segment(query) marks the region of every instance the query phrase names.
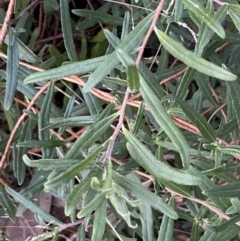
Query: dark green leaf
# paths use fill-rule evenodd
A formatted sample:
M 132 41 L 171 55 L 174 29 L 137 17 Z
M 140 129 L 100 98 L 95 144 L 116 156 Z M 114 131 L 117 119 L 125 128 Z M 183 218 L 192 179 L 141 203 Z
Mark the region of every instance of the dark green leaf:
M 19 52 L 16 37 L 15 37 L 13 32 L 11 30 L 10 32 L 10 40 L 8 45 L 7 58 L 8 56 L 7 63 L 7 68 L 6 72 L 7 76 L 6 89 L 4 101 L 4 108 L 7 110 L 9 110 L 13 103 L 16 90 L 17 86 L 18 78 L 19 55 Z

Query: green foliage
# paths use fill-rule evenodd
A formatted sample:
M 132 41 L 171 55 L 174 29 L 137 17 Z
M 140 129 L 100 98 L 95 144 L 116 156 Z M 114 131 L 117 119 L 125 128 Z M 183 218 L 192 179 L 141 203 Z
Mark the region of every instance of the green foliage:
M 189 241 L 216 241 L 239 240 L 240 212 L 239 164 L 240 156 L 239 138 L 240 116 L 239 80 L 240 67 L 240 8 L 239 1 L 231 0 L 218 1 L 188 0 L 163 1 L 136 0 L 127 5 L 109 1 L 93 1 L 93 5 L 77 7 L 85 1 L 46 1 L 35 5 L 26 0 L 16 2 L 12 20 L 0 53 L 4 62 L 0 71 L 1 107 L 0 151 L 2 156 L 0 164 L 0 213 L 9 217 L 13 222 L 28 209 L 33 213 L 37 223 L 45 227 L 44 233 L 31 240 L 58 240 L 68 227 L 76 228 L 76 240 L 107 240 L 179 241 L 179 232 L 184 233 Z M 63 219 L 43 210 L 39 204 L 44 191 L 63 201 Z M 9 0 L 5 2 L 0 10 L 0 20 L 3 25 Z M 160 3 L 164 7 L 159 15 L 154 15 Z M 40 11 L 43 18 L 35 18 Z M 154 17 L 159 18 L 153 27 Z M 72 223 L 65 223 L 67 216 Z M 13 138 L 9 146 L 8 139 Z M 152 35 L 147 35 L 152 28 Z

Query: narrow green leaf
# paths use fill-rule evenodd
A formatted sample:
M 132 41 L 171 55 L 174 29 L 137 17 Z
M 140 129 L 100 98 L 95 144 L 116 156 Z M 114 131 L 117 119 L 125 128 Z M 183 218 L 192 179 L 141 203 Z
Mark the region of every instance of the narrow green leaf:
M 223 197 L 227 198 L 240 197 L 240 183 L 238 182 L 234 183 L 231 183 L 227 185 L 221 186 L 216 186 L 208 189 L 202 192 L 206 195 L 210 197 Z
M 86 217 L 88 215 L 92 213 L 92 211 L 96 210 L 101 204 L 102 202 L 106 201 L 106 196 L 108 192 L 109 191 L 105 191 L 101 193 L 94 197 L 94 199 L 93 199 L 85 206 L 83 208 L 78 214 L 77 217 L 80 218 Z
M 103 134 L 109 127 L 111 123 L 115 120 L 118 115 L 118 113 L 116 113 L 102 119 L 102 120 L 97 121 L 91 126 L 87 129 L 82 134 L 74 143 L 71 147 L 70 149 L 65 156 L 65 158 L 70 159 L 74 158 L 76 155 L 79 148 L 83 147 L 87 148 L 89 147 L 100 138 Z
M 194 221 L 192 228 L 190 237 L 190 241 L 199 241 L 200 231 L 199 223 L 195 222 Z
M 161 180 L 162 179 L 180 184 L 187 185 L 198 185 L 202 181 L 201 180 L 194 176 L 186 173 L 184 171 L 173 168 L 163 163 L 156 159 L 156 158 L 147 147 L 140 142 L 137 138 L 130 133 L 127 129 L 123 128 L 123 131 L 125 136 L 128 141 L 127 147 L 131 155 L 135 160 L 137 162 L 149 173 L 155 177 Z
M 204 22 L 217 34 L 223 39 L 225 38 L 225 32 L 219 21 L 217 21 L 213 14 L 206 10 L 203 5 L 196 0 L 182 0 L 182 2 L 188 9 L 189 10 L 195 14 L 197 18 Z
M 55 231 L 50 231 L 52 232 L 44 232 L 44 233 L 32 238 L 31 241 L 44 241 L 48 239 L 48 241 L 50 237 L 51 238 L 55 235 Z
M 12 221 L 13 222 L 15 222 L 15 210 L 14 205 L 12 199 L 11 201 L 6 192 L 6 191 L 2 185 L 0 185 L 0 204 L 1 206 L 7 214 Z
M 111 44 L 113 48 L 115 48 L 119 45 L 121 41 L 120 40 L 115 34 L 111 32 L 107 29 L 104 29 L 104 33 L 109 43 Z
M 228 82 L 226 84 L 229 92 L 230 94 L 231 103 L 236 115 L 238 126 L 240 129 L 240 95 L 239 97 L 240 90 L 240 86 L 238 82 L 234 83 Z
M 228 240 L 229 241 L 233 239 L 239 232 L 239 226 L 233 225 L 228 226 L 225 230 L 218 232 L 216 236 L 213 240 L 214 241 L 224 241 Z
M 28 155 L 24 155 L 23 158 L 24 163 L 29 166 L 39 168 L 45 170 L 66 170 L 74 165 L 75 165 L 81 162 L 81 160 L 77 159 L 64 159 L 66 158 L 60 159 L 45 159 L 35 160 L 31 160 L 26 156 Z
M 96 11 L 85 9 L 75 9 L 71 11 L 76 15 L 87 18 L 90 20 L 93 19 L 97 21 L 105 24 L 109 24 L 118 26 L 122 26 L 123 22 L 123 18 L 98 11 Z
M 43 1 L 44 13 L 49 16 L 50 15 L 54 12 L 58 10 L 59 9 L 59 5 L 57 0 L 47 1 L 49 0 L 45 0 Z
M 61 24 L 64 42 L 65 47 L 67 51 L 68 56 L 71 61 L 77 61 L 78 59 L 75 49 L 75 45 L 74 45 L 72 32 L 70 15 L 69 12 L 69 4 L 68 0 L 60 0 L 60 8 L 61 20 Z
M 143 19 L 126 37 L 117 47 L 121 49 L 128 53 L 130 52 L 140 44 L 152 20 L 154 12 L 153 12 Z M 112 70 L 119 62 L 119 61 L 116 55 L 116 51 L 115 51 L 106 58 L 91 75 L 83 89 L 84 92 L 88 92 L 88 91 L 100 82 L 101 82 L 104 77 L 109 74 Z
M 93 124 L 96 119 L 97 116 L 96 115 L 94 116 L 80 116 L 65 118 L 51 118 L 49 121 L 50 123 L 51 124 L 43 129 L 52 129 L 62 127 L 68 127 L 85 126 Z
M 151 72 L 146 65 L 141 62 L 139 68 L 139 72 L 140 74 L 143 78 L 154 93 L 159 99 L 162 99 L 165 94 L 164 93 L 163 89 L 159 84 L 158 78 L 159 79 L 161 79 L 160 75 L 156 75 Z M 171 75 L 170 73 L 169 77 Z M 167 75 L 168 77 L 168 74 Z
M 240 150 L 239 146 L 225 146 L 227 147 L 223 146 L 218 146 L 218 148 L 220 151 L 221 152 L 226 154 L 235 155 L 240 155 Z
M 127 69 L 127 82 L 129 87 L 132 92 L 134 92 L 138 91 L 140 87 L 139 74 L 136 66 L 134 61 L 133 60 L 126 52 L 119 48 L 116 50 L 117 56 L 121 62 Z
M 202 236 L 199 241 L 211 241 L 215 240 L 216 235 L 217 234 L 210 231 L 211 230 L 206 230 Z
M 19 59 L 23 60 L 30 63 L 35 64 L 39 62 L 40 60 L 41 59 L 37 57 L 27 46 L 18 39 L 16 39 L 19 53 Z M 11 39 L 8 34 L 5 39 L 5 42 L 8 46 L 10 43 Z
M 18 184 L 21 185 L 24 181 L 26 173 L 26 165 L 22 160 L 23 155 L 27 153 L 27 148 L 23 147 L 18 147 L 16 153 L 17 151 L 16 156 L 13 160 L 13 168 L 14 174 L 18 181 Z M 26 122 L 25 122 L 20 134 L 20 138 L 19 141 L 21 142 L 27 139 L 28 137 L 28 131 L 30 120 L 29 118 Z
M 96 210 L 94 217 L 93 226 L 93 231 L 91 240 L 94 241 L 101 241 L 104 233 L 105 231 L 106 217 L 107 217 L 106 213 L 107 209 L 107 201 L 105 198 L 102 203 L 100 205 Z
M 183 185 L 182 185 L 168 181 L 166 181 L 162 179 L 160 182 L 165 186 L 178 193 L 181 194 L 186 197 L 190 197 L 192 196 L 191 191 L 189 188 Z
M 48 126 L 51 108 L 52 99 L 53 97 L 54 87 L 54 83 L 55 82 L 51 81 L 44 99 L 41 110 L 39 114 L 38 123 L 38 136 L 40 141 L 50 140 L 50 135 L 49 130 L 41 130 L 45 127 Z M 43 156 L 43 158 L 47 158 L 49 156 L 50 150 L 46 148 L 42 148 Z
M 83 32 L 87 29 L 92 27 L 96 25 L 99 22 L 97 21 L 99 20 L 86 18 L 84 19 L 77 24 L 76 29 Z M 111 6 L 111 2 L 106 2 L 102 4 L 100 8 L 96 9 L 95 8 L 95 13 L 96 11 L 104 13 L 108 12 L 108 11 Z
M 139 206 L 140 214 L 140 218 L 142 226 L 142 237 L 143 241 L 152 241 L 154 240 L 154 236 L 153 231 L 154 230 L 153 225 L 153 214 L 152 209 L 150 205 L 146 203 L 144 203 Z
M 174 220 L 166 215 L 164 215 L 162 221 L 158 237 L 157 241 L 172 241 L 174 228 Z M 169 202 L 169 206 L 171 206 L 171 208 L 174 204 L 174 200 L 172 196 Z
M 86 239 L 85 228 L 83 224 L 80 224 L 78 229 L 77 234 L 76 241 L 86 241 Z
M 227 81 L 231 81 L 236 80 L 237 76 L 226 70 L 198 56 L 192 52 L 187 49 L 182 45 L 166 35 L 165 33 L 155 28 L 155 31 L 159 40 L 166 50 L 170 53 L 175 57 L 190 67 L 197 70 L 198 71 L 205 74 L 219 79 Z
M 194 75 L 196 72 L 196 70 L 192 68 L 188 67 L 187 68 L 187 69 L 184 74 L 178 87 L 176 92 L 176 96 L 180 97 L 179 98 L 184 100 L 186 98 L 186 94 L 188 91 L 189 86 L 191 82 L 193 79 Z M 175 105 L 173 104 L 174 107 L 176 104 L 175 102 Z
M 112 171 L 113 173 L 112 166 L 112 162 L 110 157 L 107 161 L 106 173 L 106 177 L 103 184 L 103 190 L 107 190 L 112 188 L 112 182 L 113 184 L 112 177 Z
M 208 44 L 212 37 L 214 33 L 203 21 L 199 30 L 198 39 L 195 50 L 196 50 L 195 52 L 200 56 L 201 56 L 205 46 Z M 228 5 L 226 4 L 225 4 L 221 6 L 215 14 L 215 19 L 221 23 L 222 22 L 223 22 L 227 14 Z M 214 8 L 213 4 L 210 0 L 207 4 L 207 9 L 208 7 L 209 11 L 213 12 Z
M 237 215 L 226 221 L 225 221 L 219 225 L 217 226 L 213 226 L 214 231 L 217 232 L 221 231 L 221 232 L 225 230 L 230 226 L 235 224 L 236 223 L 240 220 L 240 214 Z
M 98 67 L 100 63 L 102 63 L 107 56 L 101 56 L 103 57 L 98 57 L 93 59 L 82 61 L 77 62 L 63 65 L 57 68 L 55 68 L 41 72 L 34 73 L 26 77 L 24 81 L 25 84 L 34 83 L 46 80 L 53 79 L 59 79 L 72 75 L 77 74 L 81 75 L 90 72 L 94 70 Z
M 137 227 L 135 224 L 135 226 L 131 223 L 131 219 L 130 212 L 129 213 L 128 208 L 126 202 L 123 198 L 118 196 L 119 195 L 115 193 L 110 195 L 108 197 L 111 203 L 115 210 L 122 218 L 127 223 L 128 227 L 132 228 L 136 228 Z
M 131 92 L 135 92 L 139 90 L 140 86 L 139 77 L 138 71 L 135 65 L 134 65 L 127 67 L 127 82 L 129 87 L 131 91 Z
M 44 184 L 45 190 L 50 190 L 56 187 L 59 187 L 64 185 L 70 181 L 76 175 L 81 171 L 88 165 L 89 165 L 92 160 L 105 148 L 105 144 L 102 145 L 94 150 L 90 155 L 79 163 L 66 170 L 67 171 L 63 172 L 57 176 L 49 180 Z
M 17 147 L 27 147 L 31 148 L 36 147 L 51 148 L 60 146 L 64 146 L 66 144 L 65 141 L 57 140 L 44 140 L 40 141 L 36 140 L 26 140 L 28 141 L 19 142 L 17 145 Z
M 143 120 L 143 113 L 145 108 L 145 104 L 142 100 L 140 107 L 139 106 L 138 110 L 135 120 L 133 131 L 133 135 L 136 135 L 140 127 L 141 123 Z
M 63 223 L 57 219 L 44 211 L 44 210 L 39 207 L 31 201 L 19 193 L 10 188 L 11 187 L 5 186 L 5 188 L 8 194 L 12 196 L 17 202 L 21 203 L 24 207 L 41 216 L 45 221 L 57 224 L 57 225 L 61 225 Z
M 10 31 L 10 40 L 8 45 L 7 56 L 7 67 L 6 72 L 7 76 L 6 89 L 4 101 L 4 108 L 5 110 L 9 110 L 13 103 L 16 90 L 18 81 L 18 76 L 19 56 L 19 52 L 17 43 L 16 38 L 14 35 L 13 31 Z
M 131 29 L 130 30 L 131 26 L 131 16 L 130 11 L 125 11 L 124 17 L 122 30 L 121 33 L 121 40 L 124 40 L 125 38 L 129 33 Z
M 237 29 L 240 31 L 240 13 L 237 11 L 232 7 L 228 9 L 229 15 L 233 21 Z M 235 6 L 237 5 L 232 5 Z
M 181 0 L 176 0 L 175 3 L 175 8 L 174 21 L 177 22 L 181 19 L 183 13 L 184 7 L 184 6 Z
M 212 94 L 211 89 L 208 87 L 210 86 L 209 83 L 209 77 L 201 73 L 197 72 L 194 76 L 198 86 L 202 93 L 205 98 L 210 101 L 213 105 L 217 106 L 218 104 L 216 100 Z
M 177 213 L 175 212 L 173 208 L 166 204 L 160 197 L 153 193 L 143 186 L 128 178 L 118 174 L 119 173 L 114 172 L 114 181 L 119 185 L 133 193 L 136 197 L 142 200 L 147 203 L 156 210 L 160 211 L 161 212 L 174 219 L 177 219 L 178 217 Z
M 99 177 L 101 173 L 100 170 L 96 169 L 94 169 L 78 184 L 74 187 L 69 195 L 68 195 L 65 206 L 65 213 L 68 217 L 82 198 L 84 193 L 85 193 L 90 189 L 91 181 L 93 177 Z
M 170 97 L 173 97 L 177 103 L 178 104 L 179 104 L 181 108 L 188 118 L 194 123 L 201 133 L 205 139 L 209 141 L 210 142 L 214 142 L 216 139 L 214 131 L 210 124 L 207 121 L 204 117 L 200 114 L 191 106 L 186 102 L 183 101 L 179 98 L 173 95 Z
M 182 133 L 177 126 L 176 126 L 171 118 L 166 112 L 160 101 L 147 84 L 142 78 L 140 78 L 141 88 L 140 86 L 140 91 L 142 95 L 144 100 L 148 106 L 150 110 L 151 113 L 157 122 L 169 137 L 179 152 L 181 156 L 183 167 L 186 168 L 189 166 L 190 157 L 189 152 L 189 147 L 187 142 Z

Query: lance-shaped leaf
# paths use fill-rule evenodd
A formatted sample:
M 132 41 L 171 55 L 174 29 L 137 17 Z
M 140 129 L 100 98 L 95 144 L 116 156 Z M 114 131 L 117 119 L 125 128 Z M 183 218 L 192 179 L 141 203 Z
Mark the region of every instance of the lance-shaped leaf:
M 228 7 L 229 5 L 228 9 L 229 15 L 233 21 L 237 29 L 240 30 L 240 10 L 238 5 L 234 4 L 229 4 Z
M 109 192 L 109 190 L 105 190 L 105 191 L 101 193 L 96 196 L 85 206 L 83 208 L 78 214 L 77 216 L 78 218 L 82 218 L 92 213 L 92 211 L 96 210 L 101 204 L 103 202 L 106 200 L 106 196 Z
M 73 166 L 66 171 L 49 180 L 44 184 L 45 190 L 48 190 L 53 189 L 53 188 L 62 186 L 69 182 L 72 178 L 85 168 L 104 148 L 105 146 L 104 144 L 94 150 L 94 152 L 90 154 L 87 158 L 83 160 L 79 163 Z
M 231 100 L 231 104 L 233 109 L 234 109 L 236 116 L 239 129 L 240 127 L 240 95 L 239 97 L 240 90 L 240 86 L 238 82 L 235 83 L 227 82 L 227 87 L 229 92 L 229 96 Z
M 204 117 L 200 114 L 191 106 L 186 102 L 183 101 L 179 98 L 173 95 L 171 96 L 174 100 L 175 98 L 176 103 L 180 105 L 180 106 L 183 111 L 187 116 L 196 126 L 199 130 L 205 139 L 209 141 L 210 142 L 214 142 L 216 139 L 214 131 L 210 124 L 207 121 Z
M 139 140 L 128 131 L 124 128 L 123 131 L 128 141 L 127 147 L 130 154 L 134 159 L 137 162 L 149 173 L 155 177 L 161 180 L 162 179 L 180 184 L 187 185 L 198 185 L 201 181 L 200 179 L 192 175 L 185 173 L 184 171 L 173 168 L 163 163 L 156 159 L 156 158 L 146 146 L 142 144 Z
M 77 159 L 65 159 L 67 158 L 59 159 L 45 159 L 35 160 L 31 160 L 26 156 L 28 155 L 24 155 L 23 158 L 24 163 L 29 166 L 39 168 L 45 170 L 65 170 L 81 162 L 81 160 Z
M 122 48 L 125 52 L 129 53 L 141 43 L 144 36 L 148 29 L 153 17 L 153 13 L 151 13 L 140 22 L 126 37 L 118 46 L 118 48 Z M 90 76 L 87 83 L 86 84 L 83 89 L 84 92 L 88 92 L 88 91 L 100 82 L 101 82 L 104 77 L 109 74 L 116 65 L 120 62 L 117 57 L 116 55 L 116 51 L 115 51 L 107 57 Z
M 11 30 L 10 35 L 10 40 L 8 46 L 7 57 L 8 55 L 7 64 L 7 68 L 6 72 L 7 76 L 6 89 L 4 101 L 4 108 L 5 110 L 9 110 L 12 105 L 14 98 L 15 93 L 17 88 L 18 76 L 19 56 L 19 52 L 16 38 L 13 32 Z
M 164 214 L 162 221 L 158 237 L 157 241 L 168 241 L 172 240 L 174 228 L 174 220 L 169 217 L 165 215 Z M 173 197 L 172 197 L 169 202 L 170 207 L 171 206 L 174 206 L 174 201 Z
M 218 186 L 212 187 L 202 192 L 206 195 L 210 197 L 223 197 L 227 198 L 240 197 L 240 183 L 238 182 L 234 183 L 231 183 L 227 185 L 222 186 Z
M 135 92 L 139 90 L 140 86 L 139 78 L 139 74 L 136 66 L 134 61 L 133 60 L 126 52 L 119 48 L 119 49 L 116 50 L 117 56 L 121 62 L 127 69 L 127 82 L 129 87 L 132 92 Z
M 1 206 L 5 211 L 8 215 L 10 219 L 14 222 L 15 222 L 15 218 L 14 205 L 12 199 L 11 201 L 7 194 L 3 186 L 0 183 L 0 204 Z
M 97 169 L 94 169 L 77 185 L 73 188 L 71 192 L 67 198 L 65 208 L 65 213 L 68 217 L 70 215 L 73 210 L 82 198 L 83 194 L 87 192 L 90 188 L 92 178 L 94 177 L 98 177 L 101 175 L 101 171 Z
M 220 22 L 216 20 L 216 19 L 213 14 L 206 10 L 204 6 L 197 0 L 182 0 L 182 3 L 200 20 L 204 22 L 217 34 L 222 38 L 224 39 L 225 37 L 225 32 Z
M 240 219 L 240 214 L 237 214 L 237 215 L 226 221 L 225 221 L 219 225 L 217 226 L 213 226 L 212 229 L 213 227 L 213 231 L 218 232 L 226 230 L 229 226 L 233 225 L 239 221 Z
M 150 110 L 151 114 L 152 114 L 156 121 L 169 137 L 177 149 L 181 156 L 183 167 L 186 168 L 189 166 L 190 157 L 189 150 L 189 146 L 181 131 L 179 129 L 174 123 L 170 116 L 166 113 L 165 109 L 162 105 L 160 101 L 154 93 L 147 84 L 143 78 L 140 78 L 140 85 L 141 83 L 140 91 L 142 95 L 144 100 L 148 106 Z
M 142 237 L 143 241 L 147 241 L 154 240 L 154 236 L 153 231 L 154 230 L 153 225 L 153 214 L 152 209 L 150 205 L 146 203 L 144 203 L 139 206 L 140 214 L 140 218 L 142 226 Z
M 69 12 L 69 2 L 66 0 L 60 0 L 60 8 L 61 20 L 61 24 L 64 42 L 65 47 L 67 51 L 68 56 L 71 61 L 77 61 L 78 59 L 75 49 L 72 32 L 70 15 Z
M 107 56 L 103 56 L 96 58 L 92 59 L 64 65 L 57 68 L 54 68 L 46 71 L 34 73 L 25 78 L 24 83 L 26 84 L 31 83 L 35 83 L 41 81 L 52 79 L 60 79 L 65 77 L 68 76 L 76 74 L 84 74 L 92 71 L 96 69 L 99 65 L 99 64 L 105 60 Z
M 16 156 L 13 161 L 13 169 L 15 177 L 18 179 L 18 184 L 21 185 L 24 181 L 26 173 L 26 164 L 22 161 L 22 157 L 26 152 L 27 154 L 27 148 L 23 147 L 18 147 L 20 148 L 16 148 Z M 20 138 L 19 140 L 20 142 L 26 140 L 28 135 L 28 131 L 30 120 L 29 118 L 25 123 L 22 129 L 20 134 Z
M 161 212 L 174 219 L 178 219 L 178 216 L 174 209 L 168 205 L 158 196 L 150 191 L 146 188 L 140 184 L 134 181 L 115 172 L 113 172 L 114 181 L 119 185 L 133 193 L 133 195 L 147 203 L 153 208 Z
M 48 125 L 49 121 L 49 118 L 51 110 L 51 106 L 54 89 L 54 83 L 55 82 L 51 81 L 48 89 L 43 102 L 41 110 L 39 114 L 38 123 L 38 132 L 39 140 L 42 141 L 48 140 L 50 139 L 50 135 L 49 130 L 43 130 L 41 129 Z M 50 153 L 50 149 L 46 148 L 42 148 L 43 155 L 44 159 L 48 157 Z
M 46 140 L 42 141 L 34 140 L 26 140 L 28 141 L 19 142 L 17 145 L 17 147 L 30 147 L 28 148 L 38 147 L 51 148 L 60 146 L 64 146 L 66 144 L 65 141 L 57 140 Z
M 63 223 L 56 218 L 47 213 L 46 212 L 31 201 L 19 193 L 10 188 L 11 187 L 5 186 L 5 189 L 9 195 L 11 195 L 17 202 L 21 203 L 24 207 L 41 216 L 45 221 L 57 224 L 57 225 L 61 225 Z
M 108 129 L 110 125 L 115 119 L 118 115 L 118 113 L 116 113 L 101 119 L 103 120 L 96 121 L 96 123 L 95 123 L 83 132 L 83 134 L 78 138 L 70 149 L 65 156 L 65 158 L 69 158 L 67 159 L 73 158 L 77 155 L 77 151 L 82 147 L 88 148 L 103 135 L 104 132 Z
M 231 81 L 236 80 L 237 76 L 226 70 L 200 57 L 195 54 L 191 51 L 187 49 L 181 44 L 177 42 L 171 38 L 163 32 L 155 28 L 155 31 L 159 40 L 166 50 L 170 53 L 176 58 L 180 60 L 187 65 L 192 68 L 197 70 L 198 71 L 207 75 L 210 76 L 223 80 L 227 81 Z
M 112 15 L 98 11 L 96 11 L 85 9 L 75 9 L 71 11 L 76 15 L 87 18 L 90 20 L 93 19 L 97 21 L 102 23 L 114 25 L 118 26 L 122 26 L 123 22 L 123 18 L 121 17 Z
M 107 217 L 106 213 L 107 209 L 107 201 L 105 198 L 103 201 L 98 208 L 97 208 L 94 216 L 93 227 L 92 241 L 101 241 L 105 230 L 106 219 Z

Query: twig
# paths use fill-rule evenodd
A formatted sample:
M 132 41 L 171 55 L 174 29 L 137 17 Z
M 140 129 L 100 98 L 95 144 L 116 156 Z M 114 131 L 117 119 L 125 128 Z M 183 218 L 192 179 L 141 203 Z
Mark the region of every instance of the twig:
M 6 15 L 3 23 L 2 28 L 0 31 L 0 48 L 1 48 L 8 31 L 8 27 L 11 20 L 11 16 L 13 12 L 14 8 L 15 0 L 10 0 L 9 2 L 8 9 L 6 13 Z
M 122 105 L 119 111 L 119 120 L 116 129 L 115 129 L 110 142 L 107 149 L 103 163 L 105 165 L 111 156 L 115 141 L 117 136 L 119 132 L 122 127 L 125 113 L 126 105 L 127 105 L 130 92 L 130 90 L 131 89 L 127 88 Z M 140 46 L 138 55 L 135 63 L 138 68 L 140 64 L 140 63 L 143 53 L 144 50 L 150 36 L 155 26 L 158 19 L 163 6 L 165 0 L 161 0 L 157 8 L 152 22 L 143 41 L 141 46 Z

